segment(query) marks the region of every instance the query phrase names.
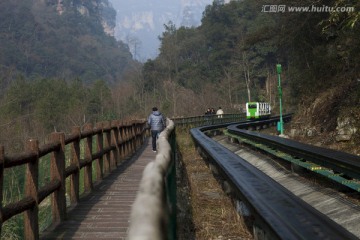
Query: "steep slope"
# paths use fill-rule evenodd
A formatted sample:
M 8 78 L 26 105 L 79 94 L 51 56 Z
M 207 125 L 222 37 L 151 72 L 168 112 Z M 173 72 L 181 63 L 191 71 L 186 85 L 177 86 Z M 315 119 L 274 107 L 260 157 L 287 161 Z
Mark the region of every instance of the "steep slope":
M 292 138 L 319 146 L 345 151 L 354 154 L 360 155 L 360 110 L 359 106 L 360 92 L 360 81 L 351 81 L 327 90 L 319 91 L 318 95 L 313 101 L 309 101 L 299 105 L 298 109 L 291 124 L 287 132 Z
M 120 79 L 123 71 L 132 60 L 132 56 L 125 44 L 114 39 L 111 35 L 115 20 L 115 12 L 107 2 L 107 0 L 87 1 L 33 0 L 29 1 L 5 0 L 0 2 L 0 44 L 3 49 L 0 59 L 0 71 L 4 73 L 10 68 L 28 77 L 38 76 L 71 79 L 79 77 L 86 82 L 92 82 L 97 79 L 103 79 L 112 84 Z

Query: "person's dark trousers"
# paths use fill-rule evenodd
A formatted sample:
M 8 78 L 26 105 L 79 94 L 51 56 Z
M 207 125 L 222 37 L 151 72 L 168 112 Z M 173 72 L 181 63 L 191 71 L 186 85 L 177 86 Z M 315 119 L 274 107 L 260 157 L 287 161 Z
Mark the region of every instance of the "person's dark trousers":
M 156 141 L 158 137 L 159 133 L 159 131 L 157 130 L 151 130 L 152 142 L 152 150 L 154 151 L 158 150 L 156 148 Z

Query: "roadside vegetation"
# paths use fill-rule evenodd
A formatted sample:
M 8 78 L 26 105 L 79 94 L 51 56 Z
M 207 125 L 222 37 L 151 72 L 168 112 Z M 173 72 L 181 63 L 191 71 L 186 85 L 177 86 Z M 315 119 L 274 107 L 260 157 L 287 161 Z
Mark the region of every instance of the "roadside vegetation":
M 186 129 L 176 130 L 176 136 L 179 150 L 181 154 L 180 162 L 177 168 L 178 182 L 178 197 L 177 195 L 178 203 L 178 233 L 179 239 L 185 240 L 186 239 L 222 240 L 229 239 L 233 240 L 238 239 L 249 240 L 253 238 L 246 224 L 246 219 L 242 218 L 236 211 L 233 201 L 224 193 L 220 184 L 214 177 L 211 171 L 204 160 L 199 156 L 189 133 Z

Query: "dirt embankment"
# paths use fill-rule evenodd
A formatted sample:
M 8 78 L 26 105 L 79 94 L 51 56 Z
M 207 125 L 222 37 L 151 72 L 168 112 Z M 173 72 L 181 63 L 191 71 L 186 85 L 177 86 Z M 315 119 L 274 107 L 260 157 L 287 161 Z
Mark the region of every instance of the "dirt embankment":
M 342 151 L 357 155 L 360 155 L 360 81 L 354 83 L 342 85 L 322 92 L 314 99 L 308 99 L 301 102 L 296 111 L 291 122 L 285 129 L 285 134 L 293 139 L 310 144 Z

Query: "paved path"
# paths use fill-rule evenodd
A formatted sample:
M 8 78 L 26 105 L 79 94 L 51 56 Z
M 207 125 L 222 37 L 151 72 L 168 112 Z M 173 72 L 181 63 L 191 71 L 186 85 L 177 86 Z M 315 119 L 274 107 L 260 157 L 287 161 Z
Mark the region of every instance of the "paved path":
M 144 168 L 151 161 L 155 159 L 155 153 L 152 152 L 151 145 L 151 141 L 146 141 L 143 147 L 130 159 L 116 169 L 99 184 L 95 188 L 93 193 L 81 200 L 80 204 L 68 213 L 68 219 L 51 232 L 42 235 L 41 239 L 45 240 L 52 239 L 85 239 L 89 240 L 102 239 L 126 239 L 129 226 L 129 219 L 132 205 L 135 199 Z

